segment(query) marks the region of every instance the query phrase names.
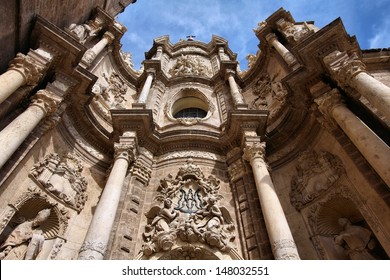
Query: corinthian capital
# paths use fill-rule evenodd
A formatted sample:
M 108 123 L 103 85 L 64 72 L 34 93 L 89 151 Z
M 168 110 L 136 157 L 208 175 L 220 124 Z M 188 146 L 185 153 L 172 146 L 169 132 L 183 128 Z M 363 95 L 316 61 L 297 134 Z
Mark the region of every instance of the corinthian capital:
M 351 81 L 353 77 L 362 72 L 365 72 L 365 65 L 358 57 L 355 52 L 350 56 L 345 52 L 335 51 L 328 55 L 323 58 L 323 60 L 334 80 L 336 80 L 339 86 L 343 87 L 347 85 L 352 87 Z
M 250 162 L 255 159 L 260 159 L 264 161 L 265 161 L 265 153 L 266 143 L 264 142 L 257 142 L 247 141 L 245 142 L 244 153 L 244 159 Z
M 121 158 L 126 160 L 129 161 L 129 162 L 134 160 L 134 148 L 135 148 L 133 143 L 115 143 L 114 146 L 114 156 L 115 160 Z
M 19 53 L 18 53 L 15 58 L 11 61 L 9 68 L 9 70 L 14 70 L 19 72 L 24 78 L 26 82 L 26 85 L 35 86 L 41 78 L 43 74 L 43 72 L 46 67 L 38 62 L 30 56 Z
M 43 89 L 45 90 L 39 90 L 35 95 L 33 98 L 30 106 L 35 106 L 39 107 L 44 111 L 45 111 L 47 116 L 55 112 L 59 105 L 63 99 L 49 90 Z
M 112 33 L 107 31 L 107 33 L 106 31 L 103 35 L 103 39 L 106 39 L 108 41 L 108 45 L 112 43 L 115 38 L 115 37 Z
M 344 106 L 342 97 L 338 90 L 336 89 L 332 89 L 332 90 L 315 99 L 315 103 L 317 103 L 319 111 L 326 117 L 332 119 L 332 112 L 335 107 L 340 106 Z

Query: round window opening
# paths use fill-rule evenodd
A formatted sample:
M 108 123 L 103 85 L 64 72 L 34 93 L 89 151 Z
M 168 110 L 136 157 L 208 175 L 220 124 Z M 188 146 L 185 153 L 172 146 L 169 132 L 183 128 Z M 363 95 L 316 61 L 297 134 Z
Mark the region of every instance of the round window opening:
M 199 98 L 195 97 L 186 97 L 184 98 L 179 99 L 173 104 L 172 109 L 172 114 L 175 119 L 202 119 L 206 117 L 208 113 L 208 105 L 204 101 Z

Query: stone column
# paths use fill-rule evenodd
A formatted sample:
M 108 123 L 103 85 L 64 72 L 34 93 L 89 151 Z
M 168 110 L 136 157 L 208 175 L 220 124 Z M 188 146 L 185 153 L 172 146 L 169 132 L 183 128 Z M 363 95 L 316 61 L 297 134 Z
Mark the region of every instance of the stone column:
M 47 65 L 51 58 L 49 54 L 41 50 L 30 50 L 27 56 L 20 53 L 19 52 L 16 56 L 10 63 L 9 69 L 5 73 L 0 76 L 0 104 L 5 100 L 14 92 L 20 87 L 26 85 L 32 86 L 36 86 L 38 82 L 42 77 Z
M 364 157 L 388 186 L 390 186 L 390 148 L 368 127 L 354 114 L 343 104 L 341 96 L 337 89 L 334 89 L 329 92 L 316 99 L 315 102 L 317 103 L 322 114 L 332 122 L 335 121 L 341 128 L 358 149 Z
M 40 90 L 34 97 L 29 107 L 0 132 L 0 146 L 1 150 L 0 155 L 0 168 L 2 167 L 28 136 L 44 117 L 54 112 L 59 104 L 63 99 L 49 90 Z
M 239 90 L 236 82 L 234 77 L 235 73 L 235 71 L 230 69 L 227 69 L 226 72 L 226 77 L 228 80 L 230 88 L 230 91 L 234 101 L 234 103 L 236 106 L 237 107 L 242 107 L 242 106 L 246 108 L 246 106 L 242 96 Z
M 111 44 L 115 37 L 114 36 L 112 33 L 107 31 L 107 32 L 104 33 L 102 39 L 95 45 L 91 48 L 86 51 L 81 61 L 87 65 L 90 65 L 94 60 L 107 45 Z
M 297 249 L 288 224 L 280 202 L 276 192 L 265 162 L 265 142 L 260 142 L 260 137 L 254 136 L 245 138 L 244 158 L 250 162 L 253 172 L 256 186 L 262 210 L 274 257 L 278 260 L 283 260 L 292 259 L 296 260 L 300 259 Z
M 390 121 L 390 88 L 368 74 L 365 70 L 365 64 L 359 59 L 355 53 L 350 56 L 345 52 L 335 51 L 324 58 L 324 62 L 328 69 L 333 79 L 336 80 L 340 87 L 344 88 L 348 86 L 355 89 L 358 93 L 366 98 L 386 119 Z
M 292 53 L 282 44 L 279 41 L 277 37 L 274 33 L 270 33 L 266 35 L 266 39 L 268 43 L 272 45 L 285 61 L 289 67 L 290 67 L 294 68 L 298 63 L 296 59 Z
M 154 69 L 147 69 L 146 72 L 147 72 L 147 76 L 146 80 L 144 84 L 141 92 L 138 99 L 138 103 L 146 103 L 146 101 L 150 91 L 154 76 L 155 76 L 156 72 Z
M 130 162 L 134 159 L 135 134 L 127 132 L 120 139 L 119 143 L 115 143 L 114 150 L 115 148 L 114 163 L 98 204 L 82 246 L 81 247 L 78 258 L 81 259 L 102 260 L 104 257 L 110 237 L 121 195 L 125 178 L 127 173 Z

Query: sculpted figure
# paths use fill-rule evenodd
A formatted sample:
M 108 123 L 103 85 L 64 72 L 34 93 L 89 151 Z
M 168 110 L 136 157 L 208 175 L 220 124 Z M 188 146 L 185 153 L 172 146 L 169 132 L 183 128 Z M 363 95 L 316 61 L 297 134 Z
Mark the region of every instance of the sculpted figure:
M 376 259 L 367 251 L 374 248 L 374 241 L 371 239 L 372 233 L 371 231 L 363 227 L 355 225 L 352 225 L 350 221 L 346 218 L 340 218 L 338 221 L 343 228 L 343 230 L 336 236 L 334 240 L 336 244 L 342 246 L 346 251 L 350 259 L 361 259 L 359 260 Z
M 50 215 L 50 209 L 45 209 L 40 211 L 34 219 L 29 221 L 26 221 L 16 227 L 7 238 L 0 248 L 0 259 L 35 259 L 41 250 L 43 245 L 44 239 L 42 232 L 39 227 L 47 220 Z

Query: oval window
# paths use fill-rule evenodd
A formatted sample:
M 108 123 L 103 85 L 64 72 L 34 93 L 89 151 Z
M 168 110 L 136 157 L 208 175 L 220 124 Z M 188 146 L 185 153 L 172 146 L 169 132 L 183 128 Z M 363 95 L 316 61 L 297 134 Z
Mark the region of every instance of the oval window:
M 186 108 L 181 110 L 174 115 L 174 118 L 202 118 L 206 117 L 207 113 L 205 110 L 198 108 L 193 107 L 191 108 Z

